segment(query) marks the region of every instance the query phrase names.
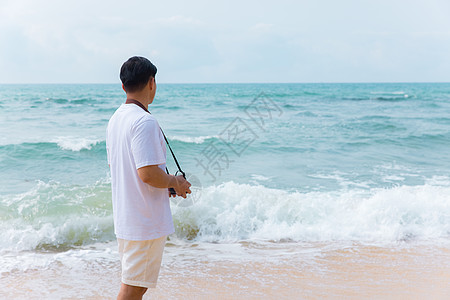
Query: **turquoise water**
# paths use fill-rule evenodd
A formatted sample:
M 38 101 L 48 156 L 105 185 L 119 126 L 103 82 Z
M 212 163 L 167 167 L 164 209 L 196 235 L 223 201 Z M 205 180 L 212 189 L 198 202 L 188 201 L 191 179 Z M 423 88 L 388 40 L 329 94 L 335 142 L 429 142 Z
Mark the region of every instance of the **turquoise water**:
M 196 191 L 187 201 L 173 200 L 172 207 L 177 231 L 173 238 L 199 242 L 233 242 L 245 240 L 304 241 L 354 240 L 361 241 L 449 240 L 450 230 L 450 83 L 409 83 L 396 84 L 160 84 L 151 111 L 160 122 L 184 170 L 188 172 Z M 125 98 L 120 85 L 0 85 L 0 252 L 21 251 L 61 250 L 114 240 L 110 196 L 109 172 L 106 160 L 105 131 L 109 118 Z M 176 169 L 169 155 L 169 171 Z

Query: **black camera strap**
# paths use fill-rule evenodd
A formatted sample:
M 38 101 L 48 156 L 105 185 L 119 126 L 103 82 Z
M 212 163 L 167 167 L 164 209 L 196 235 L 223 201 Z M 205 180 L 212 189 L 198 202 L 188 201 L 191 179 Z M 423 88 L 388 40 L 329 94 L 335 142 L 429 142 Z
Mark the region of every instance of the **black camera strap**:
M 160 128 L 166 143 L 172 155 L 177 167 L 179 172 L 185 177 L 185 172 L 183 172 L 172 149 L 167 138 L 166 137 L 162 129 Z M 150 114 L 151 114 L 145 106 L 140 102 L 136 100 L 132 99 L 127 99 L 125 103 L 128 104 L 134 104 L 140 107 L 145 111 Z M 166 165 L 166 173 L 169 174 L 170 174 L 167 167 Z

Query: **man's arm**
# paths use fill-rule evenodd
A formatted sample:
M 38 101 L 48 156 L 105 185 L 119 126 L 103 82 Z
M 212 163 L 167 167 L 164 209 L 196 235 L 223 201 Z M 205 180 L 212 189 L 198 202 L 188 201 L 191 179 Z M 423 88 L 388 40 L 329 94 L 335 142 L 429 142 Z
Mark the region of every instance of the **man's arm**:
M 156 165 L 141 167 L 137 171 L 139 176 L 143 182 L 157 188 L 174 188 L 178 196 L 179 195 L 186 199 L 186 194 L 190 194 L 191 190 L 188 188 L 192 185 L 181 175 L 177 176 L 167 174 L 160 168 Z

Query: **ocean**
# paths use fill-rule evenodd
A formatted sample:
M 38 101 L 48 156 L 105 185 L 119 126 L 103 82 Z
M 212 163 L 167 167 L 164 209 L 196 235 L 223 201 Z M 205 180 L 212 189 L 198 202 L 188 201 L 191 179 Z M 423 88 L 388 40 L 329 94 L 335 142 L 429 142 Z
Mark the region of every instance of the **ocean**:
M 221 289 L 223 298 L 271 298 L 269 290 L 262 294 L 261 287 L 273 286 L 288 292 L 302 293 L 309 297 L 355 296 L 374 296 L 357 290 L 363 289 L 365 283 L 354 289 L 356 294 L 340 293 L 348 286 L 326 271 L 335 266 L 328 259 L 326 264 L 319 263 L 333 252 L 333 261 L 364 252 L 364 257 L 376 257 L 385 268 L 394 267 L 383 258 L 386 252 L 394 253 L 386 259 L 405 261 L 405 267 L 413 254 L 429 263 L 416 270 L 433 267 L 450 278 L 450 83 L 372 83 L 350 84 L 159 84 L 154 103 L 148 108 L 159 121 L 183 169 L 193 185 L 191 196 L 170 200 L 176 232 L 169 237 L 157 292 L 170 298 L 184 299 L 171 288 L 184 286 L 184 291 L 194 298 L 211 296 L 205 292 L 212 283 L 240 282 L 226 293 Z M 126 97 L 119 84 L 0 85 L 0 282 L 7 288 L 0 292 L 0 297 L 27 299 L 31 298 L 112 299 L 118 293 L 120 270 L 112 220 L 110 173 L 106 159 L 105 132 L 108 120 Z M 281 266 L 303 280 L 326 273 L 335 290 L 324 292 L 320 278 L 294 289 L 280 285 Z M 169 151 L 167 152 L 168 167 L 172 173 L 177 170 Z M 242 294 L 235 291 L 246 282 L 247 287 Z M 198 285 L 190 285 L 189 278 L 197 278 Z M 96 282 L 96 287 L 77 289 Z M 304 278 L 300 274 L 309 273 L 312 277 Z M 17 287 L 24 288 L 24 293 L 18 291 Z

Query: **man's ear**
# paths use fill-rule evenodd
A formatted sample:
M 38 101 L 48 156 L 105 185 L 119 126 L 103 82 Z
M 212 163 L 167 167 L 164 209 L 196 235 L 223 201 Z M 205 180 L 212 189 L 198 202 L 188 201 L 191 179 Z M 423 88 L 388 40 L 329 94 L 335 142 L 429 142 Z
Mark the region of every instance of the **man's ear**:
M 150 86 L 150 90 L 153 90 L 155 86 L 155 78 L 153 77 L 151 77 L 149 81 Z
M 126 92 L 124 85 L 123 83 L 122 85 L 122 89 Z

